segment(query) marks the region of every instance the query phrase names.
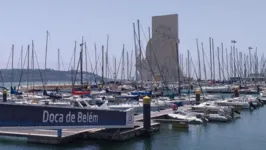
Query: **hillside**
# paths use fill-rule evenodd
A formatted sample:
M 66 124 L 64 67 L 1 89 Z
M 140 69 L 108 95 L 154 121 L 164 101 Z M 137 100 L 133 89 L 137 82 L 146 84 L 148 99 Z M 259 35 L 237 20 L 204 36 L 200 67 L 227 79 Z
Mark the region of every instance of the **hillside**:
M 13 79 L 13 82 L 19 82 L 21 78 L 21 82 L 23 82 L 27 81 L 27 78 L 29 78 L 29 81 L 37 81 L 35 82 L 41 81 L 42 77 L 44 81 L 72 81 L 72 78 L 75 76 L 76 72 L 74 71 L 61 71 L 50 69 L 45 69 L 47 70 L 41 69 L 36 69 L 32 70 L 32 69 L 27 70 L 23 69 L 13 69 L 13 78 L 12 75 L 12 70 L 10 69 L 0 69 L 0 70 L 2 77 L 0 75 L 0 81 L 3 82 L 11 82 Z M 92 80 L 96 80 L 94 79 L 100 80 L 101 77 L 92 73 L 83 73 L 84 82 L 85 81 Z M 80 76 L 79 72 L 75 80 L 80 80 Z

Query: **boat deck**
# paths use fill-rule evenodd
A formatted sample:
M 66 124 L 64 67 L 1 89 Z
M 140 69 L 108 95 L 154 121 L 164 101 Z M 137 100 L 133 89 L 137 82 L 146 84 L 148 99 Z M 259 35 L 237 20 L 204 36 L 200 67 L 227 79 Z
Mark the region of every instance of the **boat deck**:
M 166 109 L 164 110 L 157 111 L 155 112 L 151 112 L 151 119 L 155 118 L 162 117 L 168 114 L 173 113 L 173 110 L 171 109 Z M 135 121 L 142 121 L 143 119 L 143 114 L 139 114 L 141 115 L 137 115 L 134 117 Z

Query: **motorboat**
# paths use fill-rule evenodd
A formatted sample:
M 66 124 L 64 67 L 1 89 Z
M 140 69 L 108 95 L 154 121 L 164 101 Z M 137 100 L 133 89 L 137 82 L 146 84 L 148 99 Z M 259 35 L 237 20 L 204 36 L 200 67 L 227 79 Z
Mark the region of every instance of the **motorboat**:
M 134 112 L 135 114 L 139 114 L 143 113 L 143 103 L 135 102 L 129 102 L 129 103 L 113 104 L 109 104 L 108 107 L 109 109 L 118 110 L 126 110 L 132 108 L 134 108 Z M 160 109 L 160 106 L 153 103 L 151 103 L 151 111 L 160 111 L 161 107 Z
M 266 92 L 261 92 L 258 98 L 258 99 L 264 103 L 265 105 L 266 103 Z
M 211 87 L 206 86 L 204 87 L 202 87 L 202 89 L 204 92 L 211 93 L 218 93 L 223 92 L 221 93 L 227 92 L 231 92 L 231 86 L 209 86 Z
M 172 114 L 168 114 L 167 116 L 172 119 L 176 119 L 184 121 L 186 121 L 191 124 L 202 124 L 204 121 L 200 118 L 196 116 L 192 115 L 190 115 L 190 114 L 186 112 L 181 110 L 178 110 L 176 111 Z
M 223 100 L 219 100 L 215 101 L 215 105 L 216 104 L 220 106 L 232 106 L 238 109 L 249 109 L 250 107 L 249 101 L 251 101 L 254 106 L 258 106 L 259 104 L 256 98 L 253 97 L 249 95 L 246 96 L 233 98 Z
M 207 110 L 212 112 L 216 112 L 220 110 L 221 108 L 221 106 L 216 105 L 214 101 L 207 101 L 209 102 L 204 102 L 198 105 L 194 105 L 191 107 L 193 111 L 202 112 Z

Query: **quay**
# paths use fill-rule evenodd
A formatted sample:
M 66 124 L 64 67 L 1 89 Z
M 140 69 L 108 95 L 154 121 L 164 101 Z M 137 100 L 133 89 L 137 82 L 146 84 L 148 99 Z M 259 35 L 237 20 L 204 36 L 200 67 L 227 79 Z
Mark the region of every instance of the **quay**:
M 144 117 L 141 113 L 140 115 L 134 116 L 134 123 L 135 127 L 133 128 L 114 129 L 94 128 L 88 128 L 90 129 L 82 128 L 65 128 L 58 132 L 58 130 L 36 129 L 20 129 L 19 127 L 15 129 L 10 128 L 6 129 L 5 128 L 1 129 L 0 127 L 0 136 L 19 137 L 26 138 L 29 143 L 47 144 L 58 145 L 76 141 L 77 140 L 101 140 L 122 141 L 127 140 L 135 137 L 142 136 L 146 136 L 143 123 Z M 161 118 L 174 111 L 171 109 L 164 109 L 166 110 L 161 110 L 157 112 L 151 112 L 151 117 L 150 115 L 151 120 L 150 124 L 151 126 L 151 134 L 160 130 L 160 123 L 151 121 L 155 119 Z

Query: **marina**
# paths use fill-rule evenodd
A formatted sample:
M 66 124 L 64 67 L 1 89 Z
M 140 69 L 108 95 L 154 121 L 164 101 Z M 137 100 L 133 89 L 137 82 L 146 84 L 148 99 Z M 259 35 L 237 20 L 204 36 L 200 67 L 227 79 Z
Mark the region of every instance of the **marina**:
M 110 150 L 246 150 L 264 150 L 266 146 L 266 116 L 266 58 L 263 50 L 266 46 L 262 41 L 264 34 L 265 23 L 259 18 L 264 10 L 263 3 L 218 1 L 214 3 L 207 2 L 163 1 L 148 1 L 87 2 L 57 1 L 53 2 L 49 0 L 37 3 L 25 0 L 29 2 L 6 2 L 1 9 L 0 15 L 3 19 L 0 44 L 2 50 L 0 64 L 0 148 L 11 150 L 22 149 L 33 150 L 37 149 Z

